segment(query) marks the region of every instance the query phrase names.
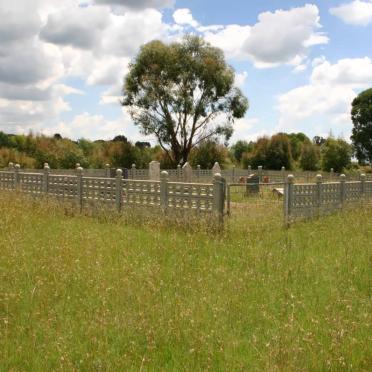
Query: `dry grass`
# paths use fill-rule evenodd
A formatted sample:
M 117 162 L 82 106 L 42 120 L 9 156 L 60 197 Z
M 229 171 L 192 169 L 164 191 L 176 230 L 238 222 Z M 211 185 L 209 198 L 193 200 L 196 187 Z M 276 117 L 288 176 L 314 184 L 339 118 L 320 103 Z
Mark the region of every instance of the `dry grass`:
M 80 215 L 70 208 L 63 209 L 51 203 L 22 199 L 11 194 L 0 194 L 1 221 L 0 226 L 0 369 L 21 371 L 64 370 L 252 370 L 370 370 L 372 361 L 370 349 L 371 333 L 371 280 L 370 271 L 372 236 L 372 209 L 349 211 L 309 222 L 296 224 L 288 230 L 282 228 L 280 204 L 269 208 L 265 205 L 235 211 L 222 234 L 214 234 L 198 229 L 187 231 L 154 219 L 135 220 Z

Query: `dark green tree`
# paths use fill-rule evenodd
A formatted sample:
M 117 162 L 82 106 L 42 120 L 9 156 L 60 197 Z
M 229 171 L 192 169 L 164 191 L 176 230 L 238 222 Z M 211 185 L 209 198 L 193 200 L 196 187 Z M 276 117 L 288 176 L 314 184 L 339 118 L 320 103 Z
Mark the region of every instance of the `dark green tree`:
M 319 147 L 314 144 L 310 143 L 304 143 L 302 146 L 299 162 L 301 168 L 306 171 L 314 171 L 318 169 L 319 167 L 320 154 Z
M 353 145 L 355 155 L 359 162 L 362 163 L 369 162 L 372 166 L 372 88 L 361 93 L 353 100 L 352 104 L 351 117 L 353 124 L 352 134 L 351 138 Z
M 142 46 L 134 61 L 129 67 L 129 72 L 124 81 L 122 106 L 127 106 L 134 123 L 139 126 L 144 135 L 154 135 L 163 149 L 174 164 L 187 161 L 191 149 L 204 141 L 221 136 L 229 139 L 233 131 L 233 123 L 235 118 L 242 118 L 248 109 L 248 100 L 239 89 L 234 86 L 234 70 L 226 63 L 222 50 L 211 46 L 199 36 L 185 36 L 181 43 L 176 42 L 167 45 L 160 41 L 153 41 Z
M 243 154 L 248 152 L 252 151 L 253 147 L 253 143 L 247 143 L 249 142 L 242 140 L 238 140 L 231 148 L 231 150 L 232 154 L 237 162 L 241 162 Z
M 222 166 L 225 162 L 227 155 L 227 151 L 225 147 L 216 143 L 210 140 L 204 142 L 193 148 L 189 158 L 191 166 L 195 167 L 198 165 L 200 165 L 202 169 L 211 169 L 216 161 Z
M 322 146 L 321 151 L 321 161 L 322 169 L 329 172 L 332 167 L 335 172 L 342 172 L 346 168 L 351 165 L 351 161 L 352 149 L 350 144 L 345 141 L 341 139 L 335 139 L 330 136 Z

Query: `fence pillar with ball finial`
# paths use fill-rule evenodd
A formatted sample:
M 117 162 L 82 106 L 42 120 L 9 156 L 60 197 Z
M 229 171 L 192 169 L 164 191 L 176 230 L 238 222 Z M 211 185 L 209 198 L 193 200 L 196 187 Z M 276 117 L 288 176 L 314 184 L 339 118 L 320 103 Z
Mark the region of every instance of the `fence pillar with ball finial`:
M 83 206 L 83 168 L 79 166 L 76 170 L 77 174 L 77 202 L 81 213 Z
M 122 208 L 122 200 L 123 180 L 123 173 L 122 169 L 118 169 L 116 170 L 115 189 L 115 198 L 116 208 L 119 213 L 121 212 Z
M 167 171 L 162 171 L 160 177 L 160 206 L 163 211 L 164 211 L 167 209 L 168 205 L 168 185 L 169 175 Z
M 46 194 L 48 193 L 48 189 L 49 179 L 50 168 L 48 163 L 44 163 L 43 174 L 43 178 L 42 185 L 43 193 Z
M 288 227 L 290 223 L 290 218 L 292 213 L 293 193 L 295 178 L 295 177 L 291 174 L 287 176 L 285 185 L 284 196 L 284 209 L 285 225 Z

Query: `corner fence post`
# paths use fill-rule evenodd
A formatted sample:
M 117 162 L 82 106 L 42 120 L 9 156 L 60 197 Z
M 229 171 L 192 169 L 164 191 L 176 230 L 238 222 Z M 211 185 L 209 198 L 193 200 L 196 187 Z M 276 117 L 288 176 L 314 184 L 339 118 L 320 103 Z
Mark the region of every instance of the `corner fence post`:
M 168 205 L 168 181 L 169 177 L 168 172 L 164 171 L 162 171 L 160 177 L 160 206 L 163 211 L 164 211 L 167 209 Z
M 17 190 L 20 188 L 20 173 L 19 175 L 20 170 L 20 166 L 19 164 L 15 164 L 14 171 L 14 189 Z
M 321 196 L 322 190 L 322 186 L 323 178 L 321 174 L 317 174 L 316 179 L 316 212 L 318 217 L 320 214 L 321 208 L 322 194 Z
M 48 192 L 49 176 L 50 168 L 48 164 L 49 163 L 44 163 L 43 180 L 42 186 L 42 190 L 44 194 L 47 194 Z
M 82 167 L 78 167 L 76 170 L 77 174 L 77 199 L 78 205 L 81 213 L 83 206 L 83 169 Z
M 123 172 L 121 169 L 117 169 L 116 172 L 115 189 L 116 187 L 115 194 L 115 200 L 117 211 L 120 213 L 122 209 L 122 199 L 123 179 Z
M 293 175 L 288 175 L 287 180 L 286 178 L 284 197 L 284 211 L 285 227 L 289 227 L 290 222 L 290 218 L 292 214 L 293 193 L 293 188 L 295 179 Z
M 346 178 L 345 174 L 341 174 L 340 177 L 340 196 L 341 208 L 343 208 L 345 203 L 346 197 L 346 185 L 345 187 Z
M 215 173 L 213 179 L 213 196 L 214 198 L 213 209 L 216 214 L 218 218 L 219 223 L 223 223 L 224 200 L 224 181 L 220 173 Z

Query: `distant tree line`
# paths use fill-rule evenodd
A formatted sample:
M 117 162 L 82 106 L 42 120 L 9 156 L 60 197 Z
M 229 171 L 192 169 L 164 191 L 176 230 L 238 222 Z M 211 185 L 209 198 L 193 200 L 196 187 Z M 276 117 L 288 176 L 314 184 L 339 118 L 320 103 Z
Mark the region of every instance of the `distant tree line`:
M 81 139 L 74 141 L 57 134 L 53 136 L 35 135 L 31 133 L 27 135 L 17 135 L 0 132 L 0 167 L 6 167 L 10 162 L 19 163 L 26 168 L 41 168 L 46 161 L 53 168 L 69 169 L 75 167 L 76 163 L 80 163 L 84 168 L 103 168 L 107 163 L 112 167 L 130 168 L 134 164 L 139 168 L 147 168 L 150 161 L 156 160 L 161 163 L 162 168 L 174 168 L 174 164 L 164 150 L 159 146 L 153 146 L 148 142 L 137 141 L 133 144 L 125 135 L 119 135 L 110 140 L 102 140 L 90 141 L 86 139 Z M 352 146 L 342 139 L 315 137 L 311 140 L 303 133 L 279 133 L 269 137 L 262 137 L 250 142 L 244 141 L 238 141 L 233 145 L 228 147 L 214 140 L 205 141 L 192 149 L 188 160 L 193 167 L 199 165 L 204 169 L 210 169 L 217 160 L 225 168 L 234 166 L 247 168 L 250 164 L 254 169 L 261 165 L 267 169 L 280 169 L 284 165 L 286 169 L 321 170 L 329 171 L 332 167 L 336 173 L 351 168 Z

